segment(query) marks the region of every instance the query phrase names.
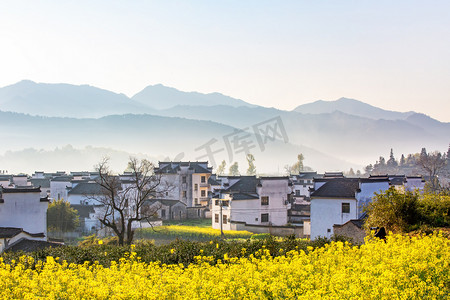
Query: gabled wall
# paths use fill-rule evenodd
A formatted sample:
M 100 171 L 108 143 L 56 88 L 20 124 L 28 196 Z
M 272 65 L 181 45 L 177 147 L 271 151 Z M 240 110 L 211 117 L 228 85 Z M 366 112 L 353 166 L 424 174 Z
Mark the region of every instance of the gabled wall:
M 46 215 L 48 207 L 48 202 L 45 201 L 41 202 L 40 191 L 35 192 L 11 193 L 3 193 L 2 197 L 4 202 L 0 204 L 0 227 L 14 227 L 23 228 L 23 230 L 32 233 L 43 233 L 47 236 L 47 220 Z

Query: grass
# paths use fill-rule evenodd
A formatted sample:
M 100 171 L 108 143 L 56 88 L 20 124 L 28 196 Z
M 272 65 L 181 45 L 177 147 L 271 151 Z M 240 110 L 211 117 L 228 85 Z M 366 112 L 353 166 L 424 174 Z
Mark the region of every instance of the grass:
M 211 227 L 212 223 L 211 224 L 211 219 L 186 219 L 184 220 L 167 220 L 163 221 L 163 225 L 167 226 L 170 225 L 176 225 L 189 226 L 193 226 L 197 227 L 206 228 Z
M 206 241 L 221 238 L 220 230 L 211 228 L 211 221 L 208 219 L 199 219 L 195 220 L 188 220 L 164 222 L 164 226 L 140 229 L 136 230 L 135 237 L 137 239 L 151 239 L 158 243 L 158 241 L 165 241 L 169 242 L 175 239 L 191 240 L 196 241 Z M 224 231 L 224 238 L 229 239 L 244 239 L 249 238 L 254 234 L 247 231 L 231 231 Z

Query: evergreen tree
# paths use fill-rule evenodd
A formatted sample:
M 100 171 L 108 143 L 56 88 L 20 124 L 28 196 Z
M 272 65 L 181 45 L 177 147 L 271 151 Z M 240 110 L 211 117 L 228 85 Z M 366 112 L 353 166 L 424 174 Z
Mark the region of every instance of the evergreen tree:
M 390 157 L 388 161 L 387 162 L 387 166 L 392 169 L 393 168 L 397 167 L 398 164 L 396 160 L 395 159 L 393 152 L 393 150 L 391 147 L 390 156 Z
M 236 162 L 230 166 L 229 171 L 229 175 L 232 176 L 239 176 L 240 174 L 239 169 L 238 162 Z

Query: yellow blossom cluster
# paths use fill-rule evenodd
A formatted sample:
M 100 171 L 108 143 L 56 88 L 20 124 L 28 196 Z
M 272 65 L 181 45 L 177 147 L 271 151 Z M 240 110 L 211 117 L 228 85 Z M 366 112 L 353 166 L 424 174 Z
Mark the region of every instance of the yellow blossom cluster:
M 221 236 L 221 231 L 218 229 L 214 229 L 210 226 L 206 227 L 191 226 L 179 225 L 171 225 L 167 226 L 160 226 L 156 231 L 152 228 L 139 229 L 136 233 L 138 237 L 143 236 L 141 237 L 149 236 L 149 237 L 161 235 L 165 235 L 181 237 L 198 237 L 217 238 Z M 250 238 L 254 233 L 247 231 L 226 230 L 223 231 L 226 238 Z
M 450 295 L 450 241 L 438 234 L 427 236 L 411 237 L 400 235 L 389 235 L 386 241 L 380 240 L 367 240 L 366 244 L 359 247 L 340 242 L 334 242 L 324 247 L 313 250 L 307 254 L 303 251 L 290 251 L 281 256 L 272 257 L 264 249 L 255 254 L 245 258 L 237 258 L 226 255 L 214 265 L 212 257 L 198 256 L 197 263 L 188 266 L 141 262 L 134 252 L 107 268 L 96 263 L 79 265 L 60 262 L 58 258 L 48 257 L 46 262 L 37 263 L 35 268 L 27 267 L 33 264 L 32 258 L 24 256 L 19 261 L 6 264 L 0 260 L 0 299 L 7 299 L 208 299 L 448 299 Z

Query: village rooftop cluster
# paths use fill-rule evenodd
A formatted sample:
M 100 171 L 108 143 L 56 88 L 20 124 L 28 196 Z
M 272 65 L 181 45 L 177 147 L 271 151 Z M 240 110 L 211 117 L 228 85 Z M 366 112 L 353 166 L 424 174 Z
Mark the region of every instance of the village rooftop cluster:
M 365 216 L 364 209 L 375 194 L 393 187 L 402 191 L 423 190 L 425 182 L 421 176 L 387 175 L 370 176 L 367 178 L 345 177 L 342 172 L 326 172 L 322 175 L 315 172 L 302 172 L 288 176 L 221 176 L 214 174 L 208 162 L 170 162 L 160 162 L 154 171 L 170 184 L 171 188 L 146 201 L 146 206 L 154 208 L 155 213 L 152 219 L 133 223 L 133 229 L 161 225 L 163 220 L 177 220 L 205 218 L 210 219 L 212 228 L 224 230 L 245 230 L 256 233 L 267 233 L 284 236 L 293 234 L 297 237 L 316 239 L 318 236 L 330 238 L 333 234 L 346 235 L 353 238 L 355 242 L 362 241 L 364 234 L 362 227 Z M 58 172 L 54 173 L 36 172 L 30 176 L 0 174 L 0 250 L 32 250 L 63 242 L 50 239 L 47 233 L 47 209 L 50 202 L 64 198 L 79 213 L 80 225 L 76 232 L 80 236 L 94 234 L 105 236 L 111 234 L 99 221 L 99 215 L 105 211 L 101 202 L 102 192 L 97 180 L 99 172 Z M 130 171 L 117 175 L 121 185 L 125 186 L 134 175 Z

